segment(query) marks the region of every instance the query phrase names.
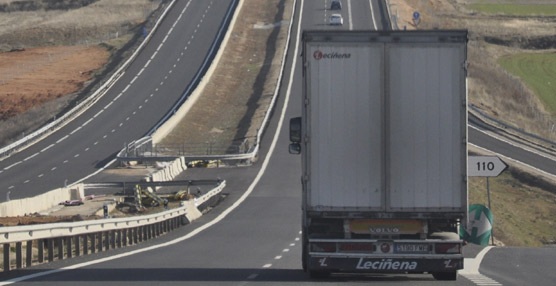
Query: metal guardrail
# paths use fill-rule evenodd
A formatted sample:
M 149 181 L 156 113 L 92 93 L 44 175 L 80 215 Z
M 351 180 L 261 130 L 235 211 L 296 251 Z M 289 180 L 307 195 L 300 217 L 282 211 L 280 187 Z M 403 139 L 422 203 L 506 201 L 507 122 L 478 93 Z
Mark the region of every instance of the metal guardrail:
M 554 148 L 556 148 L 556 142 L 528 132 L 522 129 L 518 128 L 517 128 L 491 116 L 487 114 L 472 104 L 468 104 L 468 107 L 475 112 L 476 112 L 481 115 L 482 118 L 485 118 L 501 126 L 505 129 L 509 129 L 514 131 L 527 137 L 535 139 L 546 143 L 550 145 Z
M 0 149 L 0 160 L 11 155 L 12 154 L 21 150 L 38 141 L 44 137 L 61 128 L 66 124 L 86 110 L 103 96 L 118 80 L 125 72 L 129 65 L 134 61 L 138 54 L 150 40 L 169 10 L 174 4 L 176 0 L 172 0 L 156 22 L 153 28 L 133 54 L 105 83 L 90 96 L 60 117 L 21 139 Z
M 34 262 L 33 255 L 33 244 L 38 248 L 37 259 L 39 263 L 45 262 L 44 253 L 44 244 L 47 245 L 48 258 L 49 262 L 54 260 L 54 248 L 58 248 L 58 259 L 70 258 L 74 255 L 93 253 L 97 251 L 108 250 L 138 243 L 145 240 L 159 236 L 187 223 L 190 212 L 198 211 L 192 209 L 205 204 L 219 195 L 226 186 L 226 181 L 218 181 L 220 185 L 195 200 L 192 204 L 154 214 L 134 217 L 104 219 L 76 222 L 0 227 L 0 242 L 3 246 L 3 266 L 4 272 L 11 270 L 10 254 L 12 247 L 15 243 L 16 268 L 22 268 L 23 250 L 21 243 L 26 242 L 26 266 L 31 266 Z

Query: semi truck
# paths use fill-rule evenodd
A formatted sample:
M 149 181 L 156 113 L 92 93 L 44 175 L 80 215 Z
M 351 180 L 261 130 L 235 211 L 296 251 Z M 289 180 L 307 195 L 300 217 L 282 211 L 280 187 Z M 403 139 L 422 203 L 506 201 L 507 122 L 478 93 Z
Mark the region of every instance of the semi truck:
M 301 154 L 302 174 L 302 266 L 313 277 L 322 277 L 334 272 L 365 273 L 429 273 L 439 280 L 456 280 L 458 270 L 463 268 L 463 243 L 458 234 L 459 224 L 466 224 L 468 207 L 467 194 L 467 30 L 397 31 L 321 31 L 304 31 L 302 38 L 303 80 L 301 117 L 290 118 L 290 154 Z

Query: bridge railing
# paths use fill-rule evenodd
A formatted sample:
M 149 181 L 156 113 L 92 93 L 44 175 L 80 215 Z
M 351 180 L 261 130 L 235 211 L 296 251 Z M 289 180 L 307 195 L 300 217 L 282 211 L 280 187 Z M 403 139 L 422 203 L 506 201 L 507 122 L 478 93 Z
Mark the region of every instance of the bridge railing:
M 74 222 L 54 223 L 33 225 L 0 227 L 0 243 L 2 247 L 2 269 L 5 273 L 13 268 L 17 269 L 41 263 L 110 250 L 140 243 L 149 239 L 158 237 L 179 227 L 189 223 L 200 215 L 199 208 L 202 208 L 216 200 L 226 185 L 225 181 L 221 181 L 219 185 L 200 197 L 183 203 L 181 207 L 154 214 L 133 217 L 104 219 Z

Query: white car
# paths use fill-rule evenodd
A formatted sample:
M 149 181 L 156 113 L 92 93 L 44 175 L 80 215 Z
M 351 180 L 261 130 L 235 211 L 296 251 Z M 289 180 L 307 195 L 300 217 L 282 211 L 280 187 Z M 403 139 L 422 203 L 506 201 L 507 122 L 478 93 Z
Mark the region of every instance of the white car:
M 330 17 L 330 25 L 343 25 L 343 18 L 341 14 L 332 14 Z

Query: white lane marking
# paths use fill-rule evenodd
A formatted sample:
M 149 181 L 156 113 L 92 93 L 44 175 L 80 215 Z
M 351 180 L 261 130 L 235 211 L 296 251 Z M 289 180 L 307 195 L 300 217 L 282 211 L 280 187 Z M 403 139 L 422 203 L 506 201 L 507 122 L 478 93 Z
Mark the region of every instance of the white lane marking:
M 69 161 L 68 160 L 64 160 L 63 163 L 64 164 L 68 163 Z
M 110 107 L 113 103 L 113 101 L 112 101 L 109 103 L 103 108 L 104 110 Z
M 90 118 L 90 119 L 86 121 L 86 122 L 81 125 L 83 127 L 90 123 L 93 119 L 94 118 Z
M 30 182 L 30 180 L 26 180 L 22 183 L 26 184 Z
M 36 177 L 40 178 L 44 176 L 44 174 L 40 174 Z
M 117 130 L 114 129 L 112 129 L 111 132 L 113 133 Z
M 129 121 L 130 117 L 128 117 L 127 116 L 126 121 Z
M 494 246 L 487 246 L 474 258 L 465 258 L 464 261 L 464 269 L 459 272 L 461 274 L 467 273 L 472 274 L 478 274 L 479 272 L 479 268 L 482 261 L 487 252 L 491 250 Z
M 75 156 L 74 154 L 74 158 L 76 158 L 80 156 L 80 154 L 76 154 Z
M 150 94 L 150 97 L 153 97 L 154 95 L 155 94 Z
M 144 66 L 139 72 L 137 75 L 138 75 L 138 76 L 142 74 L 145 69 Z
M 248 276 L 247 279 L 247 280 L 251 280 L 255 279 L 258 275 L 259 274 L 252 274 Z
M 123 125 L 123 123 L 121 123 L 120 122 L 119 127 L 122 127 Z
M 13 186 L 8 187 L 8 190 L 15 188 L 15 186 L 11 185 Z
M 141 104 L 138 108 L 138 109 L 142 109 L 142 105 Z
M 51 167 L 51 171 L 53 171 L 57 169 L 57 167 L 53 167 L 52 169 Z
M 161 81 L 160 84 L 161 87 L 164 83 L 164 81 Z
M 282 252 L 288 252 L 291 250 L 289 249 L 285 248 L 287 249 L 283 249 Z
M 38 155 L 40 154 L 38 152 L 24 159 L 23 161 L 27 161 L 33 158 Z
M 71 132 L 70 131 L 70 135 L 72 135 L 81 129 L 82 129 L 81 125 L 80 127 L 78 127 Z
M 56 141 L 56 143 L 59 143 L 63 141 L 69 137 L 69 135 L 67 135 L 63 137 Z
M 151 60 L 148 60 L 144 66 L 144 68 L 148 67 L 149 63 L 150 65 Z
M 265 264 L 265 266 L 264 264 L 262 268 L 269 268 L 273 265 L 271 264 Z
M 93 117 L 95 118 L 99 116 L 103 111 L 104 113 L 104 110 L 100 110 L 100 111 L 96 113 Z
M 107 135 L 105 135 L 104 134 L 103 139 L 106 139 L 107 137 Z
M 132 84 L 137 80 L 138 76 L 137 75 L 131 80 L 130 84 Z
M 369 3 L 371 12 L 371 16 L 373 23 L 374 29 L 377 30 L 378 30 L 374 14 L 374 10 L 373 7 L 372 2 L 373 1 L 369 0 Z
M 290 246 L 291 247 L 295 246 L 295 243 L 291 243 Z
M 502 284 L 488 277 L 481 274 L 469 275 L 471 274 L 465 274 L 463 276 L 471 281 L 475 284 L 481 286 L 493 286 L 502 285 Z
M 144 102 L 146 103 L 150 100 L 147 99 L 145 99 Z
M 114 99 L 113 101 L 115 101 L 120 98 L 123 94 L 123 92 L 120 92 Z
M 43 152 L 49 149 L 55 145 L 56 144 L 52 144 L 50 145 L 45 148 L 40 151 Z
M 153 60 L 158 52 L 159 51 L 155 51 L 151 57 L 150 60 Z M 149 60 L 148 64 L 150 62 Z
M 460 270 L 459 273 L 460 274 L 474 283 L 481 286 L 486 285 L 501 285 L 500 283 L 484 275 L 479 272 L 480 265 L 485 256 L 487 252 L 491 250 L 495 246 L 487 246 L 474 258 L 464 258 L 464 269 Z
M 353 30 L 353 23 L 352 18 L 353 20 L 352 13 L 351 4 L 351 0 L 348 0 L 347 3 L 348 10 L 349 24 L 349 30 Z
M 122 93 L 124 93 L 130 88 L 130 84 L 128 84 L 122 91 Z
M 163 45 L 163 43 L 159 44 L 159 45 L 156 50 L 157 51 L 161 50 L 160 49 Z
M 88 147 L 83 150 L 86 152 L 90 150 L 91 149 Z
M 277 256 L 273 259 L 278 260 L 282 258 L 282 256 Z
M 296 236 L 295 241 L 299 241 L 300 239 L 301 238 L 297 237 Z
M 228 216 L 234 210 L 246 200 L 260 180 L 265 172 L 277 144 L 279 134 L 282 127 L 291 92 L 292 81 L 294 72 L 291 71 L 290 80 L 284 101 L 284 104 L 275 134 L 267 155 L 264 160 L 258 173 L 254 180 L 242 196 L 227 209 L 211 221 L 203 225 L 184 236 L 178 238 L 167 242 L 107 257 L 95 260 L 46 271 L 23 276 L 0 282 L 0 286 L 12 284 L 12 283 L 24 281 L 57 273 L 69 270 L 77 269 L 88 266 L 129 256 L 140 253 L 176 244 L 191 238 L 218 223 Z M 296 37 L 296 46 L 294 54 L 297 55 L 298 53 L 300 31 L 302 16 L 299 16 L 298 31 Z M 103 171 L 105 166 L 96 172 L 74 183 L 70 186 L 77 184 Z M 297 57 L 294 57 L 292 67 L 292 69 L 296 66 Z M 301 0 L 301 10 L 300 15 L 302 15 L 303 5 L 304 0 Z M 113 159 L 106 166 L 113 164 L 117 160 Z M 297 0 L 294 0 L 294 7 L 296 7 Z M 272 265 L 268 263 L 269 267 Z
M 100 142 L 97 141 L 92 144 L 96 145 Z
M 164 38 L 162 42 L 164 43 L 168 38 L 168 33 Z M 162 44 L 161 45 L 162 47 Z

